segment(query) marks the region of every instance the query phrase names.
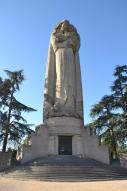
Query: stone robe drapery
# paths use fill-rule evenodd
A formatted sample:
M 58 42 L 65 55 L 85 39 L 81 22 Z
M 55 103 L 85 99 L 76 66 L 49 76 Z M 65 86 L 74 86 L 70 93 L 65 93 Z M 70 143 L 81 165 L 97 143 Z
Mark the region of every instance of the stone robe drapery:
M 59 31 L 55 33 L 57 34 L 52 33 L 51 37 L 50 42 L 48 57 L 48 61 L 46 71 L 45 85 L 44 96 L 44 120 L 50 117 L 65 116 L 67 116 L 79 118 L 83 118 L 83 103 L 82 94 L 81 75 L 80 70 L 79 55 L 78 51 L 80 42 L 78 36 L 73 31 L 71 32 L 65 31 L 64 33 L 60 31 Z

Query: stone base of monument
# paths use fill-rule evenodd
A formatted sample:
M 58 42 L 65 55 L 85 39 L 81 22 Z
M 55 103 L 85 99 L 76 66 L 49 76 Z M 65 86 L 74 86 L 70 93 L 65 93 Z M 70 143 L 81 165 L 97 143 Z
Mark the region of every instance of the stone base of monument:
M 20 159 L 22 164 L 41 157 L 52 155 L 56 156 L 59 155 L 70 155 L 77 156 L 81 158 L 87 158 L 87 157 L 95 159 L 106 164 L 110 164 L 108 148 L 104 145 L 100 145 L 98 137 L 90 132 L 90 130 L 84 127 L 82 120 L 71 117 L 53 117 L 55 118 L 50 118 L 45 121 L 45 124 L 41 125 L 36 128 L 36 133 L 31 136 L 30 140 L 28 145 L 22 145 L 22 146 L 18 152 L 17 157 L 19 161 Z

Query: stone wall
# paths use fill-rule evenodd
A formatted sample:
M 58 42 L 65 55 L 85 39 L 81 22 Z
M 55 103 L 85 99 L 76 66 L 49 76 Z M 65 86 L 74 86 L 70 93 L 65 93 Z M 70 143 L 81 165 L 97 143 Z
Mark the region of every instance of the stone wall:
M 127 153 L 123 154 L 121 154 L 120 157 L 120 166 L 124 168 L 127 168 Z
M 47 128 L 43 125 L 42 125 L 37 129 L 36 134 L 32 135 L 28 145 L 22 145 L 19 149 L 17 155 L 17 160 L 22 162 L 20 163 L 23 164 L 31 160 L 44 156 L 48 155 L 48 137 Z
M 0 171 L 5 169 L 11 166 L 11 153 L 9 152 L 0 152 Z
M 85 129 L 85 133 L 83 133 L 83 144 L 84 152 L 84 156 L 95 159 L 96 160 L 106 164 L 110 164 L 109 152 L 108 148 L 104 145 L 100 145 L 98 136 L 96 135 L 91 135 L 90 130 L 91 129 Z

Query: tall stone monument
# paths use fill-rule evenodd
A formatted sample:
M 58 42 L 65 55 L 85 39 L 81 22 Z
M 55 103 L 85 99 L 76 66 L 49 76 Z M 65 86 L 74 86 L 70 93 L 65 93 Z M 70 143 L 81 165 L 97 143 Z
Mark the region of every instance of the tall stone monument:
M 93 158 L 97 160 L 109 164 L 109 155 L 107 147 L 99 144 L 99 141 L 97 136 L 93 134 L 90 130 L 84 127 L 83 116 L 83 103 L 82 88 L 80 66 L 79 55 L 80 41 L 80 37 L 76 29 L 68 20 L 64 20 L 57 25 L 54 29 L 51 35 L 48 53 L 48 59 L 46 69 L 44 95 L 43 118 L 43 124 L 37 127 L 35 133 L 31 137 L 28 145 L 23 145 L 21 151 L 19 155 L 22 163 L 24 163 L 37 158 L 40 157 L 52 155 L 73 155 L 79 157 L 86 157 Z
M 62 22 L 54 29 L 54 30 L 51 35 L 50 43 L 49 47 L 48 60 L 46 71 L 45 85 L 44 96 L 45 97 L 44 104 L 44 120 L 53 117 L 73 117 L 77 119 L 83 119 L 83 106 L 82 89 L 81 80 L 80 67 L 79 58 L 80 38 L 75 27 L 69 23 L 70 22 L 66 20 Z

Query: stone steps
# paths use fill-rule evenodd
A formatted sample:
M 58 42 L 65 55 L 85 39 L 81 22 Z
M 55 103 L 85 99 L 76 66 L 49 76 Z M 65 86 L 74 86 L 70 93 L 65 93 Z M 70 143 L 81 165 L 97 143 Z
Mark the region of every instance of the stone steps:
M 60 165 L 64 166 L 62 165 L 68 166 L 66 165 L 70 166 L 72 165 L 81 166 L 83 165 L 88 166 L 92 164 L 94 167 L 94 165 L 97 166 L 99 165 L 100 167 L 101 163 L 104 167 L 104 164 L 96 161 L 92 159 L 88 158 L 82 158 L 70 155 L 58 155 L 54 156 L 42 157 L 27 163 L 27 164 L 32 165 L 47 165 L 45 164 L 50 165 L 48 164 L 55 165 Z
M 119 167 L 114 167 L 103 164 L 91 159 L 82 159 L 70 156 L 60 156 L 54 157 L 50 156 L 50 157 L 41 158 L 21 166 L 16 166 L 9 169 L 4 172 L 0 173 L 1 178 L 2 177 L 11 178 L 19 180 L 28 180 L 49 181 L 90 181 L 109 180 L 116 180 L 127 179 L 127 170 L 123 169 Z

